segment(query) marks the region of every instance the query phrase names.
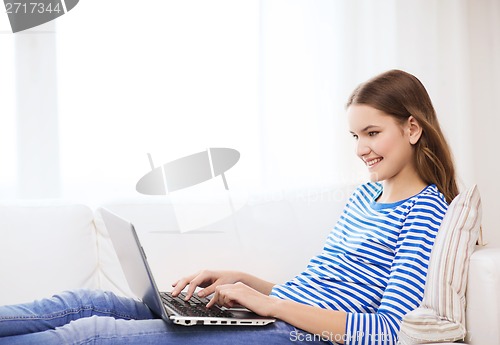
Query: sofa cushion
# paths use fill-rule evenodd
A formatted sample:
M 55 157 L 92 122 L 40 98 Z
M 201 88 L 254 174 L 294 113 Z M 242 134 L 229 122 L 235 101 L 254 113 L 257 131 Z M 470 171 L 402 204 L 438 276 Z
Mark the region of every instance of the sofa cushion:
M 29 301 L 35 298 L 45 297 L 63 290 L 80 288 L 84 287 L 95 288 L 99 286 L 97 269 L 98 265 L 95 231 L 93 223 L 93 212 L 86 206 L 56 201 L 25 201 L 0 203 L 0 237 L 3 245 L 0 251 L 0 304 L 10 304 Z
M 421 306 L 404 316 L 400 334 L 400 344 L 416 344 L 422 342 L 452 341 L 465 338 L 466 333 L 465 312 L 465 296 L 468 276 L 469 260 L 474 250 L 479 233 L 481 221 L 481 199 L 476 185 L 459 194 L 451 203 L 440 228 L 432 250 L 424 296 Z

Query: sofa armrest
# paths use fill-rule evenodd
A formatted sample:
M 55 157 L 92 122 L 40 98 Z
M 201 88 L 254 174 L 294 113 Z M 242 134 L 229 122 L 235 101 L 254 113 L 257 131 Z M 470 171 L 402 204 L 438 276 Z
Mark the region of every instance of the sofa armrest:
M 66 290 L 80 288 L 99 288 L 99 263 L 97 254 L 96 237 L 92 210 L 84 205 L 55 200 L 23 200 L 8 202 L 0 202 L 0 234 L 2 241 L 2 248 L 0 252 L 0 305 L 20 303 L 48 296 Z
M 471 257 L 470 261 L 467 292 L 467 309 L 466 313 L 467 335 L 466 342 L 470 344 L 493 345 L 500 345 L 500 331 L 498 327 L 500 321 L 500 247 L 477 246 L 476 250 Z

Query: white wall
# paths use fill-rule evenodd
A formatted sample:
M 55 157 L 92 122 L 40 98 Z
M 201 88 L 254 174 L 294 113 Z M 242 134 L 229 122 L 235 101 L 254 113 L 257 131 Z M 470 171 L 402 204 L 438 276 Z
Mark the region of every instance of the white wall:
M 470 28 L 469 32 L 471 68 L 469 77 L 470 87 L 470 109 L 471 125 L 467 132 L 470 139 L 473 155 L 472 160 L 468 163 L 473 167 L 475 180 L 478 184 L 482 196 L 483 206 L 483 226 L 486 240 L 493 244 L 500 245 L 500 227 L 498 217 L 500 186 L 499 182 L 500 172 L 500 165 L 497 158 L 499 154 L 497 139 L 500 125 L 500 1 L 484 1 L 470 2 L 468 8 Z

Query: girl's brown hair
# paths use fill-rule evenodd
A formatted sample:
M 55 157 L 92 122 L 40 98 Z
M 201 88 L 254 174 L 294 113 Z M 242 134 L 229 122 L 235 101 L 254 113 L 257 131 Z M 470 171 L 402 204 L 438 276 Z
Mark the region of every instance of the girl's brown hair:
M 450 149 L 442 132 L 433 106 L 429 96 L 424 86 L 415 76 L 400 70 L 391 70 L 377 76 L 358 86 L 349 97 L 346 107 L 355 104 L 364 104 L 384 112 L 403 123 L 412 115 L 422 127 L 422 134 L 419 140 L 414 146 L 415 166 L 420 177 L 428 184 L 435 184 L 445 197 L 449 204 L 458 193 L 458 189 L 455 176 L 455 169 Z

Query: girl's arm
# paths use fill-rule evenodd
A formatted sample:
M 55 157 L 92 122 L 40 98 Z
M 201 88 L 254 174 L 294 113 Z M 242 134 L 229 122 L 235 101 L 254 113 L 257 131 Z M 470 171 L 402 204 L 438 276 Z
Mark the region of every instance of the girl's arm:
M 346 317 L 346 312 L 340 311 L 328 310 L 303 304 L 294 301 L 272 298 L 276 300 L 273 304 L 271 316 L 275 317 L 312 334 L 316 334 L 320 335 L 323 341 L 329 340 L 336 343 L 343 344 L 345 339 Z
M 320 335 L 322 340 L 329 340 L 338 343 L 343 343 L 345 338 L 346 318 L 347 313 L 340 311 L 328 310 L 299 303 L 294 301 L 284 300 L 278 298 L 265 295 L 241 282 L 234 284 L 220 285 L 215 290 L 214 296 L 206 307 L 210 307 L 216 303 L 222 306 L 231 307 L 235 305 L 241 305 L 263 316 L 276 318 L 284 321 L 298 328 L 313 334 Z
M 240 282 L 241 282 L 249 286 L 263 294 L 268 295 L 270 295 L 271 291 L 275 284 L 262 279 L 252 275 L 246 273 L 242 273 L 242 278 L 241 276 Z M 209 295 L 210 293 L 206 294 L 204 295 Z
M 249 274 L 237 271 L 216 271 L 204 270 L 195 274 L 183 278 L 172 284 L 172 295 L 177 296 L 188 284 L 187 299 L 191 297 L 198 286 L 204 288 L 197 293 L 201 297 L 205 297 L 210 295 L 215 292 L 216 287 L 221 285 L 241 282 L 259 292 L 265 295 L 269 295 L 272 289 L 275 284 L 264 280 Z

